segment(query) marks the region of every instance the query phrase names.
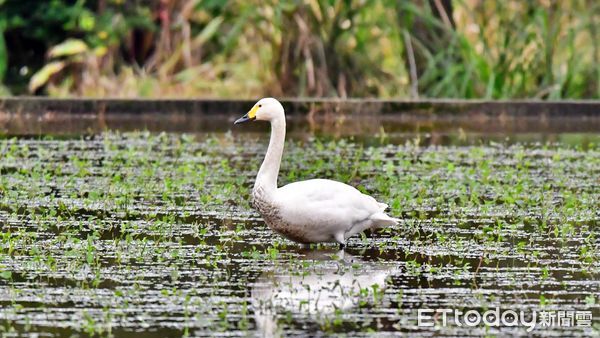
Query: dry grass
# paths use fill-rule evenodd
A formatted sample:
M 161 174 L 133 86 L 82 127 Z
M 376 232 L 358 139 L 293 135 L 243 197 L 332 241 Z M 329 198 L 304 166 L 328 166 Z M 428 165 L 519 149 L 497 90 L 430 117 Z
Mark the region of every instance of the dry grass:
M 133 42 L 127 40 L 63 60 L 68 63 L 61 75 L 52 77 L 46 91 L 53 96 L 140 97 L 256 97 L 260 96 L 395 97 L 515 98 L 534 98 L 551 99 L 600 97 L 599 80 L 600 76 L 598 42 L 595 32 L 600 10 L 600 3 L 593 1 L 515 1 L 493 2 L 470 0 L 455 1 L 451 12 L 443 7 L 445 1 L 435 0 L 420 3 L 388 1 L 316 1 L 293 2 L 233 1 L 211 7 L 201 0 L 184 1 L 179 0 L 162 9 L 163 18 L 154 33 L 146 32 L 138 40 L 145 41 L 147 52 L 139 64 L 124 61 L 119 52 Z

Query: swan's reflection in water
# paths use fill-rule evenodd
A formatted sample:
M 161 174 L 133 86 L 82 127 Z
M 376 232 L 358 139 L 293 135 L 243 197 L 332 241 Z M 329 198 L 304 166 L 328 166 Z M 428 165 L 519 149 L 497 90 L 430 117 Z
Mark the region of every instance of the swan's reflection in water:
M 261 335 L 269 337 L 280 335 L 277 324 L 278 314 L 298 314 L 312 318 L 317 322 L 325 320 L 333 315 L 338 311 L 344 311 L 356 306 L 368 304 L 382 297 L 386 284 L 386 280 L 395 270 L 392 266 L 381 263 L 364 261 L 343 251 L 318 250 L 305 252 L 300 259 L 287 266 L 276 267 L 269 271 L 264 271 L 252 288 L 252 299 L 257 329 Z

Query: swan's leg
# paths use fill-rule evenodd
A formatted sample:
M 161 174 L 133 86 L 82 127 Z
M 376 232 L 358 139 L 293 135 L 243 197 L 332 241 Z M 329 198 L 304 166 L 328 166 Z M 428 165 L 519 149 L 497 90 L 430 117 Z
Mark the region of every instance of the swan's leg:
M 339 232 L 334 235 L 335 240 L 339 243 L 340 250 L 342 250 L 344 249 L 346 245 L 345 242 L 346 242 L 345 235 L 343 232 Z

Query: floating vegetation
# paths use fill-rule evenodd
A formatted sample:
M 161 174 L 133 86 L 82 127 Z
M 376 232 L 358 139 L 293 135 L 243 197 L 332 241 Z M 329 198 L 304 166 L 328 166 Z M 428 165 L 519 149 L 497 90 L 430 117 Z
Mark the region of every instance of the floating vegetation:
M 600 302 L 600 227 L 600 148 L 593 144 L 510 144 L 489 142 L 471 146 L 419 146 L 417 142 L 395 144 L 354 142 L 351 138 L 328 141 L 314 138 L 287 142 L 280 183 L 315 177 L 325 177 L 347 182 L 390 204 L 391 214 L 402 219 L 401 225 L 349 239 L 347 251 L 337 253 L 335 245 L 319 245 L 307 250 L 272 233 L 248 204 L 250 189 L 267 141 L 223 134 L 207 137 L 176 134 L 108 133 L 81 139 L 11 138 L 0 141 L 0 332 L 7 336 L 68 336 L 74 334 L 123 337 L 144 332 L 149 336 L 259 335 L 266 334 L 305 335 L 312 332 L 391 335 L 399 331 L 413 334 L 484 335 L 527 334 L 526 327 L 417 326 L 417 309 L 452 309 L 572 310 L 591 311 L 595 317 L 591 326 L 536 328 L 536 334 L 586 335 L 599 334 Z

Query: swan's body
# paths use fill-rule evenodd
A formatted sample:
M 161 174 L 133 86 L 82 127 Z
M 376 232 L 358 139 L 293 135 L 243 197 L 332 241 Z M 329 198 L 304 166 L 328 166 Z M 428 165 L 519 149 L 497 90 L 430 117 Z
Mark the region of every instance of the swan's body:
M 257 102 L 247 115 L 237 120 L 235 124 L 253 120 L 263 120 L 271 122 L 271 136 L 267 153 L 258 173 L 252 194 L 254 206 L 263 217 L 266 223 L 271 229 L 287 238 L 300 243 L 337 242 L 344 246 L 348 238 L 367 229 L 397 224 L 398 220 L 388 216 L 384 211 L 388 205 L 379 203 L 373 198 L 344 183 L 323 179 L 314 179 L 292 183 L 280 188 L 276 186 L 285 139 L 285 117 L 283 108 L 277 100 L 272 98 L 264 98 Z

